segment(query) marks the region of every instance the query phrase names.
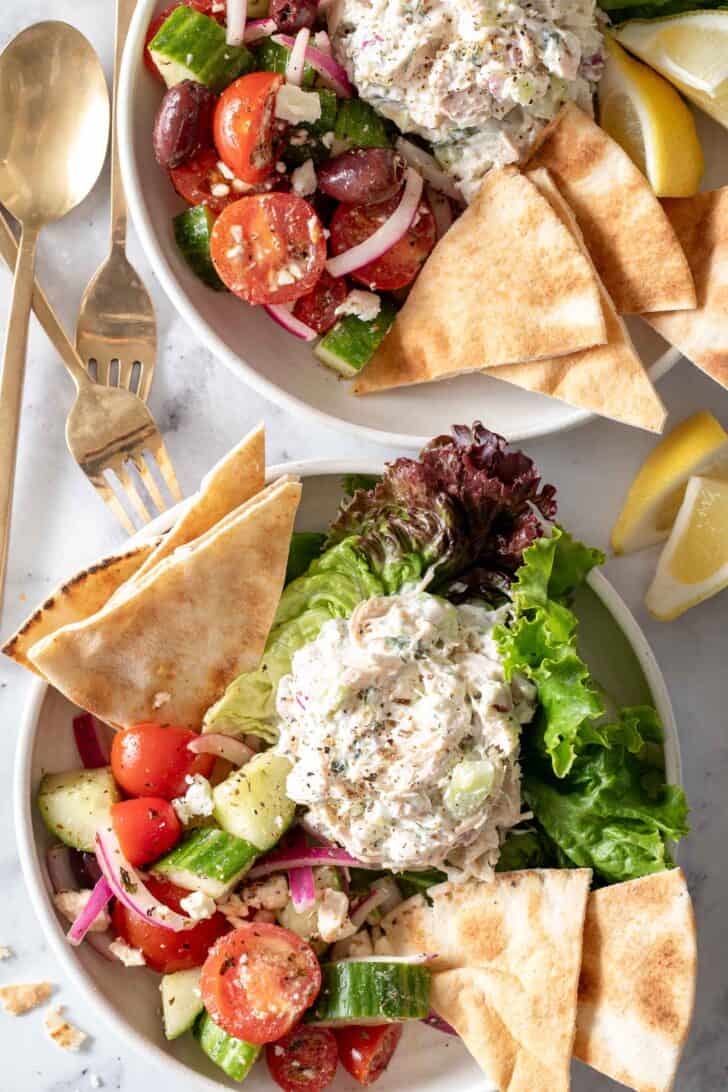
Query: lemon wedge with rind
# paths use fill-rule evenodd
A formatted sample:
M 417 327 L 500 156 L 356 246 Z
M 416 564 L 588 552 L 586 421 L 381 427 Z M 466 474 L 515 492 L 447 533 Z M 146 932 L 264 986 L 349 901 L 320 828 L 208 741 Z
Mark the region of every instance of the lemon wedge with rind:
M 598 89 L 600 124 L 621 146 L 647 177 L 655 194 L 660 197 L 684 197 L 697 194 L 704 167 L 704 159 L 693 116 L 688 106 L 668 82 L 649 68 L 629 56 L 613 38 L 606 36 L 607 58 L 604 73 Z
M 682 502 L 688 480 L 691 476 L 700 475 L 728 480 L 728 434 L 712 414 L 701 411 L 682 422 L 660 441 L 648 457 L 631 486 L 624 505 L 612 532 L 611 541 L 613 550 L 618 554 L 630 553 L 662 541 L 668 537 Z
M 654 580 L 646 596 L 646 606 L 658 620 L 669 621 L 728 587 L 728 481 L 696 476 L 690 478 L 674 527 L 660 558 Z
M 653 20 L 631 20 L 621 25 L 615 32 L 618 41 L 631 52 L 662 74 L 690 100 L 723 125 L 728 127 L 728 10 L 707 10 L 675 15 Z

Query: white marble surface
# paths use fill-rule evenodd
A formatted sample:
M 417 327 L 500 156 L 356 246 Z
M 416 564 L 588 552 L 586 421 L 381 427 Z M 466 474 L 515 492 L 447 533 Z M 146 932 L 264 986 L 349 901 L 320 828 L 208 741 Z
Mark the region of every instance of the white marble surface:
M 677 1085 L 680 1092 L 717 1092 L 728 1087 L 728 971 L 725 917 L 728 877 L 725 866 L 728 837 L 728 759 L 725 691 L 727 597 L 714 599 L 668 627 L 649 620 L 641 601 L 655 558 L 649 553 L 609 562 L 606 571 L 643 624 L 669 682 L 680 728 L 693 831 L 681 856 L 690 878 L 698 919 L 701 959 L 696 1018 Z M 92 1087 L 91 1074 L 100 1075 L 107 1089 L 142 1092 L 158 1087 L 158 1077 L 139 1058 L 123 1053 L 111 1029 L 102 1025 L 75 990 L 64 984 L 28 906 L 14 843 L 10 791 L 15 731 L 26 698 L 28 678 L 13 663 L 0 663 L 0 885 L 0 943 L 13 947 L 14 960 L 0 964 L 0 984 L 48 977 L 59 984 L 58 998 L 93 1038 L 80 1056 L 66 1055 L 45 1038 L 38 1013 L 14 1020 L 0 1013 L 1 1092 L 84 1092 Z M 73 389 L 37 327 L 32 330 L 23 415 L 4 630 L 5 636 L 59 579 L 121 541 L 122 533 L 70 460 L 65 449 L 63 427 Z M 167 303 L 131 237 L 130 251 L 158 306 L 161 351 L 151 405 L 163 432 L 185 493 L 193 490 L 206 469 L 257 419 L 266 418 L 271 460 L 311 456 L 385 454 L 348 436 L 291 418 L 247 389 L 198 345 Z M 600 421 L 570 434 L 529 445 L 547 479 L 560 485 L 562 520 L 581 536 L 603 547 L 629 481 L 653 442 L 647 436 Z M 107 178 L 78 211 L 43 234 L 38 271 L 51 299 L 70 329 L 82 290 L 106 249 Z M 90 37 L 109 69 L 113 0 L 5 0 L 0 7 L 0 46 L 27 23 L 50 16 L 71 21 Z M 660 386 L 671 413 L 671 424 L 699 408 L 712 408 L 728 425 L 728 395 L 683 362 Z M 611 1083 L 581 1069 L 575 1084 L 579 1092 L 606 1092 Z M 10 279 L 0 271 L 0 322 L 4 323 Z M 193 1092 L 194 1080 L 178 1092 Z

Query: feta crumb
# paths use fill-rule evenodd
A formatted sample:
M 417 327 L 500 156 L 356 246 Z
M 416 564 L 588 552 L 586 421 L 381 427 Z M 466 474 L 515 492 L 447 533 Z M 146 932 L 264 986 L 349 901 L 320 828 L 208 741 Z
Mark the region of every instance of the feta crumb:
M 227 180 L 232 181 L 235 177 L 234 173 L 227 165 L 224 161 L 218 160 L 216 165 L 218 170 Z
M 232 239 L 237 243 L 243 243 L 243 231 L 241 225 L 232 225 L 230 228 L 230 234 Z
M 231 260 L 240 257 L 244 254 L 244 247 L 237 245 L 226 251 L 226 257 Z
M 171 698 L 171 694 L 167 692 L 161 691 L 154 695 L 153 702 L 153 708 L 156 709 L 169 702 Z
M 63 1007 L 59 1005 L 50 1010 L 45 1019 L 45 1027 L 51 1039 L 64 1050 L 77 1053 L 88 1037 L 86 1033 L 77 1028 L 62 1017 Z
M 0 987 L 0 1001 L 5 1012 L 13 1016 L 18 1016 L 40 1006 L 49 998 L 53 990 L 53 985 L 48 982 L 12 985 Z
M 312 159 L 309 158 L 300 166 L 295 169 L 291 175 L 291 182 L 293 191 L 298 195 L 304 197 L 315 192 L 317 187 L 317 178 Z
M 333 144 L 335 135 L 333 131 L 328 131 L 322 135 L 320 139 L 323 146 L 330 150 Z
M 218 908 L 232 924 L 245 920 L 253 910 L 273 911 L 283 909 L 287 904 L 289 897 L 288 881 L 285 875 L 280 874 L 271 876 L 259 881 L 245 885 L 237 894 L 231 894 Z
M 216 907 L 215 901 L 211 897 L 200 891 L 196 891 L 191 893 L 180 901 L 180 907 L 190 918 L 196 921 L 208 919 L 215 913 Z
M 91 889 L 83 889 L 79 891 L 62 891 L 53 896 L 53 903 L 59 911 L 69 922 L 73 923 L 85 907 L 92 894 Z M 110 916 L 104 908 L 99 913 L 90 926 L 90 931 L 103 932 L 110 927 Z
M 141 966 L 145 966 L 145 959 L 143 953 L 140 949 L 133 948 L 127 944 L 122 938 L 118 937 L 109 945 L 109 951 L 127 967 Z
M 378 294 L 363 290 L 356 289 L 349 292 L 345 300 L 335 309 L 335 314 L 340 315 L 352 314 L 364 321 L 371 321 L 377 317 L 381 309 L 381 300 Z
M 282 175 L 286 173 L 286 165 L 283 161 L 279 161 L 275 163 L 275 168 L 278 173 Z
M 238 193 L 247 192 L 253 190 L 255 187 L 238 178 L 234 178 L 231 183 L 233 191 Z
M 186 777 L 188 787 L 184 797 L 179 797 L 172 800 L 174 810 L 181 823 L 187 826 L 196 816 L 206 817 L 213 814 L 214 803 L 211 786 L 208 780 L 200 774 Z
M 343 892 L 328 888 L 323 893 L 318 911 L 317 922 L 318 932 L 322 940 L 328 944 L 354 935 L 357 931 L 357 927 L 348 918 L 349 902 L 347 895 Z
M 225 183 L 215 183 L 210 188 L 211 196 L 222 197 L 229 195 L 230 191 L 230 187 Z
M 293 84 L 286 83 L 279 90 L 276 99 L 276 117 L 295 125 L 303 123 L 313 124 L 321 118 L 321 102 L 317 93 L 306 91 Z
M 288 269 L 284 268 L 277 273 L 277 283 L 281 286 L 290 285 L 295 283 L 295 278 L 293 277 Z

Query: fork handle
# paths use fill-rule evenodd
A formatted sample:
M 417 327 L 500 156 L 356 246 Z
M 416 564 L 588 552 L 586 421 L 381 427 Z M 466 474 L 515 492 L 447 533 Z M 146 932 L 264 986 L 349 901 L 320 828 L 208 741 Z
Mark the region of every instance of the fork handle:
M 35 224 L 23 227 L 16 265 L 11 305 L 4 350 L 2 375 L 0 379 L 0 610 L 4 595 L 19 426 L 26 358 L 29 320 L 33 291 L 35 259 L 39 226 Z
M 115 48 L 113 82 L 112 111 L 111 172 L 111 236 L 112 246 L 124 250 L 126 241 L 127 208 L 120 167 L 118 132 L 118 88 L 122 55 L 131 20 L 137 0 L 117 0 L 116 7 Z

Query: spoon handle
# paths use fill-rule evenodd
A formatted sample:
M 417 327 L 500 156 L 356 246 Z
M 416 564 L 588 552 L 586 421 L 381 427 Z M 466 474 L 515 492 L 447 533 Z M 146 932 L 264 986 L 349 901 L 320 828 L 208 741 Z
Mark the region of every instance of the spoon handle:
M 112 95 L 111 167 L 111 234 L 112 246 L 124 250 L 126 239 L 127 208 L 120 167 L 118 136 L 118 87 L 122 55 L 129 27 L 137 0 L 117 0 L 116 7 L 115 48 Z
M 4 594 L 19 425 L 26 358 L 29 318 L 33 293 L 35 258 L 38 235 L 38 225 L 23 226 L 16 265 L 11 305 L 4 350 L 2 375 L 0 379 L 0 611 Z

